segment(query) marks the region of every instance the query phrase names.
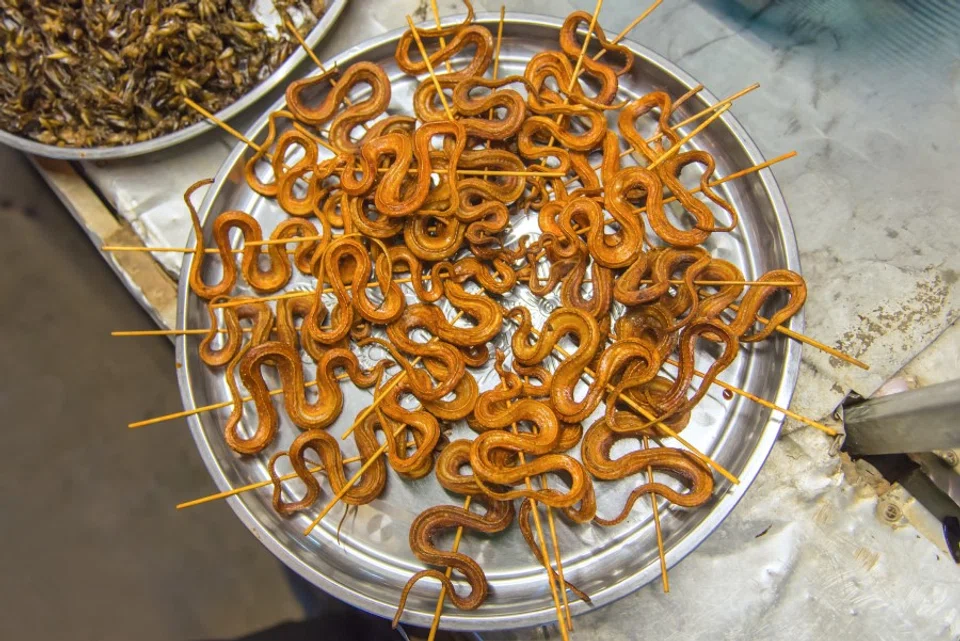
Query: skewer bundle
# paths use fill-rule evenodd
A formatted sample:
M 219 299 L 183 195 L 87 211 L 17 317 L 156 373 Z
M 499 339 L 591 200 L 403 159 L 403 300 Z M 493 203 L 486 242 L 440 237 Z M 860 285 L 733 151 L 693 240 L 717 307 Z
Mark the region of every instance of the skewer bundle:
M 729 100 L 701 112 L 702 122 L 685 135 L 670 121 L 679 102 L 661 90 L 618 103 L 618 80 L 634 65 L 634 53 L 604 32 L 593 15 L 575 11 L 562 25 L 557 50 L 535 54 L 522 75 L 498 77 L 500 38 L 475 21 L 468 1 L 468 17 L 457 25 L 409 29 L 399 40 L 395 58 L 401 70 L 420 79 L 413 98 L 415 118 L 390 113 L 391 83 L 381 67 L 365 61 L 290 83 L 286 109 L 270 115 L 266 140 L 256 143 L 242 173 L 249 187 L 289 214 L 266 238 L 256 218 L 242 211 L 219 212 L 213 220 L 211 248 L 189 196 L 209 181 L 197 182 L 186 195 L 197 238 L 189 274 L 191 291 L 208 303 L 210 324 L 198 347 L 201 361 L 224 372 L 233 399 L 223 438 L 241 456 L 263 455 L 275 441 L 281 420 L 271 397 L 281 394 L 287 418 L 301 430 L 290 447 L 270 457 L 274 508 L 284 516 L 315 509 L 324 491 L 316 474 L 322 469 L 335 495 L 304 533 L 308 534 L 336 503 L 363 505 L 376 499 L 388 483 L 433 476 L 446 491 L 464 497 L 463 504 L 433 506 L 417 516 L 410 530 L 411 551 L 428 567 L 411 577 L 399 601 L 397 622 L 409 592 L 422 577 L 442 582 L 437 620 L 445 597 L 461 610 L 481 607 L 489 589 L 481 566 L 457 549 L 464 532 L 499 533 L 517 522 L 536 559 L 545 566 L 563 636 L 571 626 L 567 591 L 587 601 L 590 597 L 563 579 L 554 513 L 578 528 L 622 523 L 642 496 L 651 499 L 663 559 L 657 497 L 683 509 L 696 509 L 715 491 L 714 470 L 732 482 L 738 479 L 680 436 L 704 394 L 716 380 L 746 346 L 772 338 L 806 301 L 806 284 L 798 274 L 781 268 L 748 282 L 738 268 L 707 250 L 712 235 L 734 233 L 740 223 L 735 208 L 718 191 L 711 154 L 681 149 L 687 140 L 725 113 Z M 374 393 L 342 438 L 353 437 L 359 457 L 348 460 L 328 428 L 341 417 L 344 380 Z M 635 486 L 615 514 L 598 514 L 594 485 L 629 478 Z M 539 327 L 526 307 L 506 304 L 519 289 L 561 302 Z M 513 238 L 510 224 L 525 215 L 536 215 L 540 234 Z M 314 291 L 281 293 L 296 272 L 312 279 Z M 473 372 L 492 365 L 500 385 L 482 390 Z M 615 458 L 610 453 L 619 441 L 639 439 L 644 447 Z M 446 428 L 464 420 L 474 437 L 449 441 Z M 299 499 L 287 499 L 282 484 L 294 477 L 307 489 Z M 558 570 L 551 563 L 538 505 L 544 505 Z M 440 533 L 457 529 L 454 550 L 437 548 Z M 356 353 L 374 349 L 384 357 L 369 368 Z M 217 283 L 203 280 L 210 260 L 222 266 Z M 701 372 L 693 364 L 705 345 L 713 355 Z M 454 570 L 466 580 L 468 591 L 457 590 L 450 578 Z M 275 468 L 286 458 L 294 473 L 282 476 Z M 236 251 L 229 238 L 237 229 L 245 244 Z M 346 463 L 363 460 L 361 469 L 348 477 Z M 276 374 L 282 386 L 271 390 L 267 370 Z M 695 171 L 700 176 L 694 190 L 685 177 Z M 459 312 L 448 320 L 441 302 Z M 317 376 L 306 381 L 304 359 Z M 243 284 L 257 296 L 235 294 Z

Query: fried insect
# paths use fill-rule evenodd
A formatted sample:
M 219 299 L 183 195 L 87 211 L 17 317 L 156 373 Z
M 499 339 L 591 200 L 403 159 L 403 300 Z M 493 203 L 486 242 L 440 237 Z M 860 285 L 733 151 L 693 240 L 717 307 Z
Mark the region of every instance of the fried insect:
M 214 113 L 229 106 L 271 74 L 297 49 L 297 41 L 283 29 L 272 37 L 251 2 L 183 2 L 178 0 L 90 2 L 58 0 L 23 0 L 3 3 L 4 63 L 0 72 L 0 128 L 45 144 L 67 147 L 117 146 L 143 142 L 190 126 L 203 118 L 184 103 L 187 96 Z M 297 15 L 298 30 L 307 33 L 326 11 L 324 1 L 276 0 L 276 9 L 282 16 Z

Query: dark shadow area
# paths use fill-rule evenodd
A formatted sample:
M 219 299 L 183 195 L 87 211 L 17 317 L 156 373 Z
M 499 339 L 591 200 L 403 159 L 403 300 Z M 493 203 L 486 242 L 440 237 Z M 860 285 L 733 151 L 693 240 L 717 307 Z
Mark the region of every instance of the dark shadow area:
M 0 252 L 4 256 L 0 293 L 5 308 L 0 320 L 0 401 L 6 458 L 0 500 L 0 569 L 0 597 L 6 615 L 0 619 L 0 639 L 163 640 L 236 636 L 303 615 L 275 558 L 244 529 L 224 501 L 177 513 L 176 503 L 207 494 L 215 489 L 196 451 L 185 421 L 174 421 L 129 431 L 128 422 L 181 409 L 172 344 L 164 338 L 112 338 L 110 330 L 150 328 L 154 326 L 103 260 L 86 235 L 20 154 L 0 147 Z

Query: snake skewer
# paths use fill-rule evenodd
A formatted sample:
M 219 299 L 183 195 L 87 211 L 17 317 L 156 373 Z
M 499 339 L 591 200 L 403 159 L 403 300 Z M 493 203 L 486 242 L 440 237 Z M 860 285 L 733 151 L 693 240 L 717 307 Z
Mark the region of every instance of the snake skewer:
M 568 639 L 568 626 L 572 629 L 572 622 L 569 618 L 569 613 L 567 609 L 567 621 L 564 620 L 564 612 L 559 594 L 565 592 L 565 585 L 557 586 L 554 574 L 550 566 L 550 558 L 540 518 L 539 509 L 535 500 L 531 499 L 532 515 L 535 527 L 540 543 L 541 554 L 543 559 L 550 588 L 557 612 L 558 624 L 563 639 Z M 526 458 L 523 451 L 519 451 L 518 455 L 521 465 L 526 465 Z M 530 478 L 526 476 L 525 481 L 527 489 L 532 491 L 533 487 Z M 518 434 L 518 428 L 517 423 L 512 423 L 511 430 L 514 434 Z M 508 406 L 512 403 L 508 402 Z
M 449 120 L 454 121 L 455 119 L 448 103 L 445 95 L 434 71 L 433 66 L 430 60 L 418 31 L 411 17 L 407 14 L 406 19 L 423 59 L 430 77 L 435 87 L 444 109 Z
M 390 438 L 396 438 L 408 426 L 404 424 L 400 424 L 390 437 L 388 437 L 386 441 L 364 464 L 347 482 L 343 487 L 303 532 L 303 536 L 308 536 L 319 523 L 360 479 L 366 471 L 370 467 L 386 452 L 389 447 L 389 442 Z
M 284 18 L 284 25 L 292 34 L 306 53 L 311 59 L 322 74 L 327 74 L 327 70 L 316 54 L 306 42 L 303 38 L 299 31 L 288 19 Z M 352 106 L 353 102 L 348 96 L 344 96 L 344 103 L 348 106 Z M 329 79 L 331 86 L 335 87 L 337 82 L 331 75 Z M 366 123 L 360 123 L 364 130 L 368 130 Z
M 669 593 L 669 583 L 666 560 L 658 502 L 656 493 L 651 493 L 650 496 L 655 528 L 661 572 L 662 585 L 664 593 Z M 654 483 L 653 467 L 648 465 L 646 469 L 648 481 L 651 485 Z M 644 449 L 649 449 L 649 438 L 644 434 L 642 441 Z
M 432 641 L 435 639 L 442 613 L 443 607 L 447 592 L 446 584 L 441 584 L 440 591 L 437 601 L 430 630 L 428 636 L 427 641 Z M 451 550 L 453 552 L 458 552 L 464 529 L 461 524 L 457 528 Z M 466 511 L 471 506 L 472 497 L 467 495 L 461 508 Z M 445 576 L 449 579 L 452 575 L 453 568 L 448 566 L 445 571 Z

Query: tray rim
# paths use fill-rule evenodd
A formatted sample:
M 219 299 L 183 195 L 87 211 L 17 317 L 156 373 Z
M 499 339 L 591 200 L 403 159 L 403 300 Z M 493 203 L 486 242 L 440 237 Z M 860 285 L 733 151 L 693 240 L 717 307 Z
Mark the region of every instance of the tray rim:
M 739 474 L 740 483 L 715 494 L 717 501 L 702 523 L 675 544 L 665 555 L 668 569 L 673 567 L 705 541 L 730 514 L 751 486 L 778 438 L 785 416 L 772 411 L 770 417 L 762 427 L 754 448 Z M 387 610 L 382 603 L 327 577 L 295 556 L 264 527 L 239 496 L 231 496 L 227 500 L 234 512 L 257 539 L 288 567 L 324 591 L 356 607 L 386 618 L 393 617 L 395 605 Z M 466 631 L 498 630 L 556 623 L 554 610 L 481 618 L 474 618 L 448 608 L 444 612 L 440 627 L 447 630 Z M 756 172 L 777 219 L 785 259 L 783 267 L 802 273 L 794 228 L 787 206 L 770 167 Z M 578 600 L 570 603 L 571 614 L 576 615 L 597 610 L 637 591 L 661 574 L 658 567 L 639 572 L 592 597 L 593 606 Z M 778 406 L 788 408 L 796 387 L 801 361 L 801 343 L 787 340 L 782 372 L 775 397 L 769 400 Z M 187 417 L 191 432 L 202 458 L 216 485 L 223 492 L 232 488 L 211 448 L 198 417 L 194 415 Z M 244 142 L 237 142 L 217 173 L 199 208 L 199 214 L 204 224 L 222 184 L 229 177 L 236 162 L 247 151 Z M 621 43 L 638 55 L 672 75 L 689 88 L 699 84 L 696 79 L 664 56 L 626 37 Z M 407 28 L 402 27 L 357 43 L 323 62 L 328 67 L 340 65 L 390 41 L 396 41 Z M 756 165 L 766 160 L 757 145 L 730 110 L 719 118 L 738 139 L 748 159 Z M 185 341 L 181 336 L 176 345 L 178 379 L 185 410 L 197 407 L 192 395 Z M 507 13 L 506 23 L 560 29 L 563 18 L 523 12 Z M 188 273 L 192 254 L 184 254 L 178 288 L 177 328 L 184 329 L 186 322 L 186 301 L 189 294 L 188 279 L 182 277 Z M 281 96 L 244 134 L 253 137 L 266 123 L 270 112 L 283 108 L 286 99 Z M 433 616 L 407 610 L 401 619 L 402 623 L 429 627 Z M 474 22 L 495 25 L 499 20 L 499 12 L 477 12 Z M 805 325 L 805 312 L 802 308 L 789 322 L 789 329 L 802 333 Z M 720 99 L 705 88 L 698 94 L 708 105 L 716 104 Z M 445 16 L 448 21 L 462 21 L 467 14 Z M 192 230 L 185 246 L 192 247 L 196 241 Z M 416 25 L 428 28 L 434 26 L 433 21 L 420 21 Z
M 112 160 L 135 157 L 166 149 L 219 127 L 204 117 L 192 125 L 146 141 L 125 145 L 92 147 L 88 148 L 66 147 L 43 143 L 0 129 L 0 143 L 27 153 L 42 157 L 67 160 Z M 266 78 L 225 108 L 213 114 L 221 120 L 227 121 L 243 112 L 271 91 L 306 59 L 306 53 L 299 44 L 292 54 Z M 333 27 L 349 0 L 331 0 L 324 14 L 304 39 L 313 50 Z

